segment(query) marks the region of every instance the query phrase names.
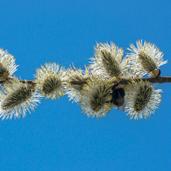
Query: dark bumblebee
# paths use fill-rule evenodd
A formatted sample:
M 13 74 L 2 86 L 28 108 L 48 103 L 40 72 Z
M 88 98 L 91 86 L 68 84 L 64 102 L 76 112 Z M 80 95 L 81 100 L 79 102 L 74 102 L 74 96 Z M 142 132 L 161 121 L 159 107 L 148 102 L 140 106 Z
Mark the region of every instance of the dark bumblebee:
M 114 85 L 112 88 L 112 98 L 111 102 L 115 105 L 119 107 L 123 105 L 124 104 L 124 100 L 125 92 L 123 88 L 118 86 L 119 85 Z

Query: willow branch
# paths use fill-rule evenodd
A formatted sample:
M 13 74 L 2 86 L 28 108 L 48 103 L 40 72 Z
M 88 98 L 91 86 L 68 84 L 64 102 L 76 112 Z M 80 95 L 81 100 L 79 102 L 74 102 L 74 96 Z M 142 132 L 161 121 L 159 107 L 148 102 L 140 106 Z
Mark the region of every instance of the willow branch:
M 146 80 L 152 83 L 171 83 L 171 77 L 167 76 L 163 77 L 153 78 L 145 78 L 142 80 Z
M 36 83 L 32 80 L 19 80 L 20 82 L 26 84 L 35 85 Z M 15 78 L 9 78 L 6 80 L 0 80 L 0 84 L 4 84 L 5 82 L 9 82 L 13 80 L 15 80 Z
M 139 78 L 135 80 L 137 80 L 148 81 L 152 83 L 160 83 L 158 84 L 165 83 L 171 83 L 171 76 L 161 76 L 163 77 L 149 78 Z M 121 79 L 119 82 L 119 84 L 126 85 L 126 84 L 131 83 L 129 82 L 133 79 Z M 35 81 L 31 80 L 18 80 L 22 83 L 24 83 L 34 85 L 36 84 Z M 0 84 L 2 84 L 6 82 L 7 80 L 3 81 L 0 81 Z M 9 81 L 15 79 L 13 78 L 9 78 L 8 82 Z
M 149 78 L 145 78 L 135 79 L 137 80 L 150 81 L 148 82 L 155 83 L 161 83 L 159 84 L 164 83 L 171 83 L 171 76 L 163 76 L 163 77 Z M 119 83 L 125 85 L 123 84 L 128 84 L 131 80 L 132 79 L 121 79 L 123 80 L 119 81 Z

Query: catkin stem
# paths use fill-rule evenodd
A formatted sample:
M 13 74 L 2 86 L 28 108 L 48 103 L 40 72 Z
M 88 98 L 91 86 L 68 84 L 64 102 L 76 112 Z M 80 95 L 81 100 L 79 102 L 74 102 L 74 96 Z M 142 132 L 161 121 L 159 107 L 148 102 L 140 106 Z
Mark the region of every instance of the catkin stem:
M 26 83 L 31 85 L 35 85 L 36 83 L 32 80 L 18 80 L 22 83 Z M 9 82 L 15 79 L 16 78 L 9 78 L 6 80 L 2 80 L 1 79 L 0 84 L 4 84 L 5 82 L 9 81 Z
M 148 81 L 152 83 L 160 83 L 158 84 L 165 83 L 171 83 L 171 76 L 163 76 L 163 77 L 149 78 L 140 78 L 136 79 L 139 80 Z M 130 79 L 122 79 L 119 83 L 119 84 L 123 84 L 123 85 L 127 84 L 132 80 Z
M 137 80 L 150 81 L 148 82 L 155 83 L 160 83 L 158 84 L 165 83 L 171 83 L 171 76 L 161 76 L 163 77 L 149 78 L 139 78 L 135 80 Z M 119 84 L 125 85 L 131 82 L 132 79 L 121 79 L 119 82 Z M 32 80 L 20 80 L 20 82 L 34 85 L 37 84 Z M 0 81 L 0 84 L 2 84 L 6 81 Z
M 171 77 L 167 76 L 163 77 L 151 78 L 145 78 L 142 80 L 146 80 L 152 83 L 171 83 Z

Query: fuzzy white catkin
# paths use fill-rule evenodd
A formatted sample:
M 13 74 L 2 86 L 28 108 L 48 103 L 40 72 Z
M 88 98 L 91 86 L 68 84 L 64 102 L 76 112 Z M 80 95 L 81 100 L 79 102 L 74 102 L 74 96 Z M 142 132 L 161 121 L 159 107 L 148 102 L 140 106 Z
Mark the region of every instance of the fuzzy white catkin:
M 139 119 L 148 118 L 158 107 L 161 101 L 161 90 L 155 90 L 151 84 L 149 82 L 145 81 L 137 81 L 139 82 L 134 82 L 126 87 L 125 90 L 125 102 L 126 100 L 125 107 L 125 111 L 128 112 L 129 117 L 132 119 Z M 140 106 L 140 108 L 136 109 L 138 108 L 135 106 Z M 149 89 L 150 91 L 147 90 Z M 146 97 L 148 98 L 145 98 Z M 136 101 L 137 100 L 139 101 Z
M 5 50 L 1 49 L 0 50 L 0 63 L 8 72 L 10 77 L 11 76 L 15 73 L 15 72 L 17 69 L 17 65 L 15 63 L 15 58 L 9 53 Z
M 20 82 L 16 80 L 15 80 L 11 82 L 13 83 L 7 84 L 6 84 L 3 90 L 3 91 L 0 92 L 0 118 L 3 119 L 8 119 L 24 117 L 28 111 L 30 113 L 31 111 L 35 109 L 36 106 L 40 103 L 40 99 L 41 97 L 30 85 L 23 83 Z
M 86 68 L 84 73 L 84 71 L 82 71 L 84 70 L 78 69 L 73 68 L 68 70 L 66 76 L 67 74 L 67 81 L 65 87 L 65 91 L 66 95 L 70 98 L 68 99 L 74 102 L 77 102 L 77 104 L 80 100 L 82 92 L 83 87 L 84 87 L 87 82 L 87 80 L 91 77 L 89 72 Z
M 94 77 L 89 80 L 87 84 L 84 88 L 82 92 L 82 95 L 80 99 L 80 104 L 83 111 L 84 112 L 89 116 L 94 117 L 103 117 L 112 109 L 113 105 L 111 102 L 112 98 L 111 94 L 112 92 L 112 84 L 109 80 L 108 82 L 100 79 L 98 77 Z
M 56 99 L 64 95 L 64 89 L 66 73 L 63 68 L 58 65 L 59 64 L 53 63 L 48 63 L 44 65 L 39 69 L 37 70 L 36 75 L 36 87 L 40 92 L 42 95 L 48 98 L 52 99 Z
M 109 78 L 115 76 L 117 77 L 121 75 L 122 70 L 122 66 L 121 64 L 123 56 L 123 50 L 115 45 L 114 43 L 100 43 L 96 45 L 95 50 L 95 54 L 93 58 L 91 58 L 91 63 L 89 66 L 89 68 L 94 75 L 103 76 L 103 78 Z
M 151 72 L 152 69 L 157 69 L 161 67 L 163 65 L 167 63 L 167 61 L 163 59 L 163 54 L 154 44 L 144 41 L 146 42 L 144 42 L 140 40 L 136 42 L 136 45 L 131 44 L 130 47 L 131 48 L 128 48 L 129 52 L 127 55 L 127 59 L 126 57 L 125 62 L 127 62 L 127 67 L 132 71 L 132 75 L 142 77 L 147 74 Z M 139 56 L 143 54 L 147 57 L 143 59 Z

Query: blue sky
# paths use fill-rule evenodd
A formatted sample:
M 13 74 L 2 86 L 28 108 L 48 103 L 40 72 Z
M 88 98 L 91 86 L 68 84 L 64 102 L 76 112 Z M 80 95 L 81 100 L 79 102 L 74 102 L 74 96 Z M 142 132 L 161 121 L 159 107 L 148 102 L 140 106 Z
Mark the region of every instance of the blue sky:
M 55 101 L 43 100 L 40 106 L 31 115 L 27 115 L 26 119 L 4 121 L 0 121 L 0 170 L 3 171 L 131 171 L 171 171 L 171 110 L 170 106 L 171 102 L 171 90 L 169 84 L 159 85 L 163 90 L 163 99 L 160 107 L 150 119 L 135 121 L 128 118 L 125 113 L 119 111 L 113 110 L 103 119 L 91 119 L 82 114 L 78 105 L 68 101 L 67 96 Z M 89 59 L 93 54 L 93 48 L 97 42 L 108 42 L 113 41 L 120 46 L 126 49 L 130 43 L 134 43 L 138 39 L 148 40 L 156 44 L 165 54 L 165 58 L 170 60 L 171 56 L 171 2 L 168 0 L 145 0 L 141 1 L 135 0 L 117 0 L 26 0 L 0 0 L 0 47 L 6 49 L 16 57 L 17 64 L 20 66 L 16 74 L 21 78 L 26 79 L 33 79 L 36 69 L 46 62 L 56 62 L 66 67 L 73 63 L 76 67 L 83 67 L 88 63 Z M 171 75 L 171 62 L 162 68 L 162 75 Z

